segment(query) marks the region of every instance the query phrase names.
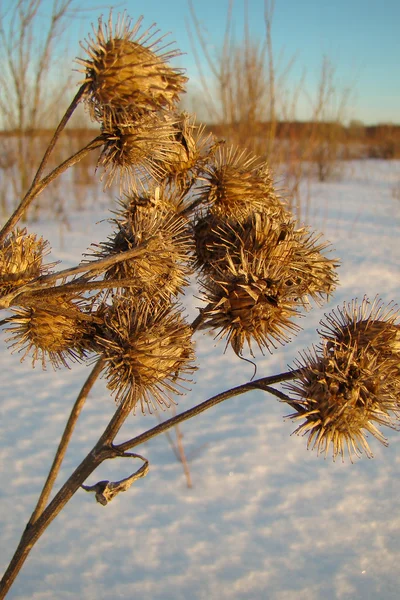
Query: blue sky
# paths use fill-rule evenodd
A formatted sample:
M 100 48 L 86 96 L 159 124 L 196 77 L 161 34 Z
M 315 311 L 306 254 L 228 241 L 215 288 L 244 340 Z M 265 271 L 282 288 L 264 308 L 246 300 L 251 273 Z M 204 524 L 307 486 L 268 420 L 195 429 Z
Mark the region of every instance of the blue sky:
M 400 15 L 400 1 L 394 0 L 276 0 L 272 32 L 274 49 L 276 57 L 283 55 L 283 64 L 295 57 L 288 84 L 294 86 L 305 72 L 305 86 L 312 98 L 317 85 L 323 56 L 328 56 L 335 69 L 335 82 L 339 93 L 347 87 L 352 91 L 346 117 L 361 119 L 364 123 L 389 122 L 400 123 L 400 37 L 399 33 Z M 133 19 L 143 14 L 146 27 L 155 21 L 163 33 L 170 31 L 180 50 L 186 53 L 178 62 L 185 67 L 192 82 L 192 90 L 200 90 L 197 86 L 198 76 L 186 24 L 190 19 L 188 0 L 130 0 L 114 3 L 115 12 L 126 10 Z M 207 33 L 211 51 L 216 54 L 222 43 L 228 0 L 192 0 L 202 26 Z M 77 42 L 86 37 L 99 14 L 107 15 L 111 4 L 94 1 L 82 1 L 75 4 L 81 10 L 70 26 L 70 39 L 72 56 L 82 55 Z M 261 39 L 265 32 L 263 14 L 264 0 L 248 0 L 251 36 Z M 238 39 L 242 30 L 243 18 L 243 0 L 235 0 L 233 17 Z M 297 118 L 307 118 L 309 109 L 308 101 L 301 97 L 297 113 Z M 44 0 L 45 4 L 50 6 L 53 0 Z

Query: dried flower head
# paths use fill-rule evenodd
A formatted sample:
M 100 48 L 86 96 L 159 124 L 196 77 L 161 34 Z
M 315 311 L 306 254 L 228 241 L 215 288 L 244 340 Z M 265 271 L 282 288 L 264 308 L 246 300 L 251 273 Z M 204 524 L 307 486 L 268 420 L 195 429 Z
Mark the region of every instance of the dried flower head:
M 173 138 L 176 143 L 171 149 L 169 160 L 160 166 L 166 169 L 168 179 L 176 181 L 184 180 L 189 176 L 196 173 L 204 163 L 212 146 L 211 135 L 205 135 L 205 125 L 196 126 L 196 118 L 183 111 L 178 117 L 174 127 L 174 134 Z
M 337 278 L 335 270 L 338 264 L 336 260 L 328 258 L 321 253 L 330 245 L 326 243 L 318 243 L 319 237 L 311 233 L 305 228 L 296 228 L 296 222 L 287 215 L 277 215 L 271 208 L 271 213 L 254 213 L 246 219 L 239 221 L 233 218 L 222 219 L 209 212 L 197 221 L 194 228 L 196 247 L 196 267 L 205 273 L 211 275 L 215 269 L 222 270 L 229 268 L 227 262 L 234 262 L 238 270 L 242 270 L 242 265 L 245 255 L 248 263 L 252 262 L 257 265 L 257 272 L 270 279 L 269 273 L 271 266 L 278 262 L 284 266 L 282 285 L 286 288 L 286 295 L 304 306 L 308 306 L 308 295 L 318 302 L 321 295 L 329 295 L 336 286 Z
M 363 450 L 368 457 L 373 457 L 366 436 L 368 432 L 386 445 L 388 444 L 377 426 L 382 425 L 394 428 L 400 415 L 399 393 L 400 389 L 400 370 L 398 366 L 398 330 L 394 322 L 394 311 L 375 303 L 367 309 L 367 300 L 359 309 L 355 301 L 327 317 L 328 325 L 321 323 L 327 329 L 322 335 L 322 346 L 316 351 L 303 353 L 301 361 L 297 361 L 297 367 L 301 370 L 296 381 L 284 385 L 299 398 L 290 403 L 297 411 L 289 416 L 294 419 L 306 419 L 294 432 L 308 436 L 308 447 L 314 448 L 327 455 L 331 446 L 334 460 L 340 454 L 343 459 L 346 448 L 351 460 L 353 453 L 358 457 Z M 384 340 L 389 341 L 390 350 L 385 346 Z M 385 318 L 376 320 L 377 315 Z
M 97 32 L 93 27 L 94 38 L 89 36 L 86 47 L 82 46 L 89 58 L 77 60 L 85 69 L 86 97 L 91 109 L 92 115 L 96 115 L 95 110 L 98 106 L 102 107 L 106 106 L 117 110 L 130 107 L 139 115 L 145 112 L 154 111 L 167 107 L 172 108 L 177 102 L 187 80 L 183 75 L 181 70 L 171 68 L 166 63 L 181 53 L 177 50 L 165 50 L 166 46 L 159 47 L 165 36 L 154 40 L 156 33 L 153 25 L 146 31 L 140 34 L 142 17 L 135 24 L 124 14 L 118 16 L 115 28 L 113 26 L 111 12 L 107 24 L 99 17 Z
M 202 178 L 205 182 L 199 190 L 199 197 L 203 205 L 208 205 L 211 212 L 223 218 L 233 217 L 239 220 L 246 219 L 251 213 L 268 211 L 272 208 L 281 214 L 285 214 L 285 209 L 274 188 L 269 170 L 265 162 L 256 156 L 243 150 L 236 149 L 232 147 L 218 147 L 204 168 Z
M 117 401 L 122 402 L 126 401 L 131 402 L 133 411 L 139 403 L 143 413 L 151 413 L 158 407 L 169 407 L 172 400 L 170 395 L 182 393 L 182 386 L 181 382 L 185 381 L 185 375 L 194 372 L 193 360 L 194 354 L 191 338 L 192 334 L 191 327 L 184 321 L 179 311 L 171 306 L 165 307 L 156 304 L 140 303 L 131 298 L 119 298 L 115 300 L 106 317 L 102 337 L 99 342 L 107 362 L 105 370 L 109 388 L 115 395 Z
M 190 271 L 189 267 L 192 244 L 186 220 L 177 213 L 153 207 L 148 209 L 135 206 L 134 210 L 130 211 L 128 206 L 122 213 L 121 218 L 114 221 L 117 226 L 117 232 L 106 242 L 99 244 L 95 253 L 96 258 L 105 258 L 137 247 L 147 241 L 147 247 L 141 255 L 114 264 L 106 270 L 104 276 L 106 280 L 121 281 L 121 288 L 132 287 L 137 297 L 144 295 L 151 298 L 160 297 L 168 299 L 173 295 L 177 295 L 187 283 L 187 277 Z
M 378 354 L 381 358 L 388 357 L 400 358 L 400 325 L 396 323 L 399 316 L 399 309 L 392 303 L 386 306 L 377 295 L 372 302 L 365 296 L 360 305 L 356 299 L 344 305 L 326 316 L 326 323 L 322 322 L 324 328 L 321 334 L 327 342 L 328 348 L 343 345 L 356 344 L 358 348 L 363 348 Z
M 122 221 L 130 220 L 136 212 L 145 210 L 150 211 L 156 210 L 164 213 L 168 212 L 172 213 L 176 213 L 182 216 L 185 209 L 185 194 L 178 193 L 175 187 L 168 185 L 157 185 L 150 186 L 138 193 L 132 192 L 124 194 L 122 199 L 118 203 L 118 210 L 115 212 Z
M 8 330 L 13 334 L 6 340 L 14 342 L 10 345 L 19 351 L 25 351 L 21 360 L 31 353 L 33 367 L 38 359 L 45 370 L 47 358 L 55 369 L 63 366 L 68 367 L 68 360 L 77 361 L 82 360 L 85 356 L 93 327 L 90 320 L 81 308 L 85 303 L 84 299 L 75 300 L 59 298 L 48 298 L 38 306 L 15 308 L 11 309 L 13 314 L 8 320 L 13 324 Z
M 20 287 L 29 282 L 46 273 L 49 269 L 51 265 L 43 266 L 43 258 L 48 252 L 48 242 L 41 238 L 37 239 L 36 235 L 32 234 L 28 234 L 26 229 L 17 229 L 8 236 L 3 243 L 0 249 L 0 296 L 3 296 L 16 290 Z
M 209 303 L 204 312 L 205 321 L 202 327 L 218 330 L 217 337 L 226 337 L 228 345 L 230 343 L 235 353 L 240 357 L 245 343 L 247 343 L 252 356 L 252 341 L 256 342 L 261 351 L 266 347 L 271 353 L 276 347 L 276 342 L 282 344 L 290 341 L 288 332 L 297 332 L 300 328 L 290 320 L 298 314 L 294 303 L 279 297 L 279 291 L 270 286 L 268 281 L 251 277 L 232 278 L 230 282 L 224 278 L 209 285 L 206 289 L 206 299 Z
M 279 243 L 279 230 L 275 229 L 271 221 L 270 234 L 267 242 L 258 253 L 247 252 L 243 245 L 238 251 L 232 252 L 226 251 L 219 263 L 215 264 L 212 271 L 206 272 L 204 278 L 204 297 L 208 305 L 204 312 L 205 321 L 203 328 L 218 329 L 218 337 L 225 337 L 239 356 L 246 341 L 252 353 L 251 343 L 253 339 L 261 350 L 275 348 L 275 342 L 284 343 L 289 341 L 288 332 L 296 332 L 300 328 L 290 320 L 298 315 L 296 290 L 291 278 L 291 261 L 293 254 L 293 246 L 288 238 Z
M 169 117 L 162 117 L 156 113 L 145 115 L 136 121 L 132 119 L 129 113 L 124 111 L 117 112 L 103 111 L 102 120 L 102 137 L 104 141 L 103 149 L 98 162 L 104 169 L 107 174 L 106 186 L 111 184 L 118 174 L 121 188 L 126 185 L 136 192 L 144 189 L 144 184 L 151 179 L 160 181 L 167 176 L 170 163 L 178 153 L 180 145 L 175 137 L 174 120 Z
M 296 241 L 293 256 L 292 266 L 293 280 L 301 293 L 298 297 L 298 301 L 306 308 L 309 308 L 309 297 L 318 304 L 321 304 L 321 298 L 328 299 L 338 285 L 338 278 L 336 270 L 340 265 L 339 259 L 326 257 L 326 251 L 330 252 L 331 248 L 330 243 L 325 241 L 321 241 L 322 234 L 316 234 L 305 227 L 298 229 L 294 229 L 293 236 Z

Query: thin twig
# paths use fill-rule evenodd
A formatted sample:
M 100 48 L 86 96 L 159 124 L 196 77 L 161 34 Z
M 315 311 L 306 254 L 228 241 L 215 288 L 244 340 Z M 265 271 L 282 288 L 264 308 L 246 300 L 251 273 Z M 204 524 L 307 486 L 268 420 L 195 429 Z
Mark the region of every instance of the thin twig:
M 175 425 L 176 444 L 170 432 L 166 430 L 165 435 L 170 445 L 175 457 L 177 461 L 181 463 L 185 474 L 188 488 L 192 488 L 192 482 L 188 463 L 185 452 L 183 443 L 182 441 L 183 435 L 180 430 L 179 425 Z M 162 419 L 157 411 L 156 415 L 160 423 L 162 423 Z M 175 407 L 174 407 L 174 414 L 176 414 Z
M 84 83 L 79 89 L 75 96 L 70 105 L 67 109 L 58 126 L 47 148 L 39 167 L 31 184 L 31 188 L 33 188 L 39 180 L 43 171 L 52 152 L 62 132 L 70 118 L 80 102 L 84 93 L 86 89 L 86 85 Z
M 186 456 L 182 439 L 183 439 L 183 435 L 181 432 L 179 425 L 176 425 L 175 428 L 177 444 L 179 459 L 182 464 L 184 472 L 186 477 L 187 487 L 192 489 L 192 481 L 188 462 Z
M 264 378 L 263 378 L 244 384 L 223 392 L 165 421 L 157 426 L 138 436 L 113 447 L 120 451 L 126 451 L 148 441 L 178 424 L 192 418 L 229 398 L 257 389 L 267 391 L 285 400 L 290 400 L 287 396 L 283 395 L 273 388 L 270 388 L 270 385 L 294 379 L 298 376 L 301 371 L 299 369 Z
M 30 204 L 46 187 L 62 173 L 85 157 L 89 152 L 103 144 L 103 140 L 101 136 L 97 136 L 83 148 L 62 163 L 45 177 L 39 181 L 34 185 L 32 185 L 27 193 L 21 201 L 19 205 L 3 227 L 0 233 L 0 245 L 9 233 L 15 226 L 23 215 Z
M 56 295 L 91 289 L 132 287 L 132 280 L 116 280 L 89 282 L 86 280 L 78 280 L 62 285 L 47 288 L 44 286 L 60 279 L 65 279 L 76 275 L 80 273 L 91 273 L 92 278 L 96 272 L 103 271 L 110 266 L 123 261 L 138 257 L 145 253 L 149 244 L 155 237 L 151 237 L 135 248 L 98 260 L 85 263 L 72 268 L 42 276 L 31 282 L 4 296 L 0 300 L 0 308 L 7 308 L 12 304 L 22 304 L 27 302 L 33 296 L 47 296 Z

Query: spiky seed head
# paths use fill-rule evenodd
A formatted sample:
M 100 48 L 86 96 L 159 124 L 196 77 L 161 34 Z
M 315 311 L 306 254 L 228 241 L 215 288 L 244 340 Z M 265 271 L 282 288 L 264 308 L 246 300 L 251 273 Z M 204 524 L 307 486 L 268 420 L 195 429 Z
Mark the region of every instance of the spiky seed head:
M 325 347 L 322 354 L 303 354 L 303 362 L 298 361 L 296 366 L 301 369 L 297 382 L 284 384 L 298 398 L 291 403 L 296 412 L 288 416 L 295 420 L 305 420 L 294 432 L 308 437 L 307 446 L 327 456 L 331 449 L 334 460 L 339 454 L 344 459 L 346 449 L 352 461 L 353 455 L 359 456 L 363 450 L 368 457 L 373 457 L 366 436 L 369 432 L 383 444 L 388 445 L 377 425 L 384 425 L 392 428 L 396 426 L 390 412 L 395 406 L 394 392 L 399 383 L 392 379 L 394 370 L 385 363 L 379 360 L 377 356 L 363 350 L 355 352 L 350 348 L 341 347 L 332 354 Z
M 179 194 L 174 186 L 166 185 L 153 185 L 146 188 L 139 193 L 132 192 L 124 194 L 117 204 L 117 209 L 115 213 L 118 217 L 118 219 L 123 221 L 130 220 L 136 212 L 146 210 L 150 211 L 157 210 L 163 212 L 177 213 L 182 216 L 185 206 L 185 194 Z
M 225 220 L 219 218 L 211 212 L 208 211 L 204 216 L 200 216 L 195 222 L 193 226 L 194 237 L 196 246 L 195 265 L 197 269 L 205 272 L 209 271 L 218 266 L 219 262 L 225 259 L 227 250 L 223 240 L 224 234 L 229 225 Z
M 381 302 L 371 304 L 365 298 L 360 308 L 356 300 L 331 313 L 322 324 L 324 328 L 320 348 L 305 352 L 295 366 L 301 370 L 296 380 L 285 385 L 297 398 L 290 403 L 297 410 L 289 418 L 305 420 L 296 430 L 297 434 L 308 435 L 308 447 L 315 448 L 326 456 L 331 449 L 334 460 L 339 455 L 344 458 L 346 448 L 351 460 L 354 453 L 357 457 L 364 451 L 368 457 L 373 457 L 366 436 L 369 432 L 386 446 L 386 440 L 377 426 L 383 425 L 396 429 L 400 413 L 399 395 L 400 391 L 400 370 L 398 366 L 398 329 L 394 321 L 396 313 L 393 307 L 385 308 Z
M 400 341 L 399 308 L 391 302 L 387 305 L 377 296 L 371 301 L 365 296 L 360 304 L 356 298 L 349 303 L 344 303 L 342 308 L 338 308 L 326 317 L 326 321 L 322 321 L 323 329 L 320 333 L 326 341 L 329 348 L 339 345 L 345 345 L 356 344 L 358 348 L 363 348 L 375 353 L 382 358 L 387 357 L 400 358 Z
M 218 147 L 204 167 L 202 178 L 205 183 L 199 188 L 199 198 L 204 205 L 208 205 L 213 213 L 224 218 L 231 217 L 241 220 L 248 218 L 254 212 L 264 212 L 273 209 L 281 214 L 286 212 L 284 207 L 274 189 L 270 175 L 265 162 L 251 153 L 231 147 Z
M 48 298 L 39 306 L 12 308 L 12 315 L 8 320 L 13 324 L 8 329 L 12 334 L 6 341 L 12 341 L 11 347 L 24 352 L 22 360 L 30 353 L 32 357 L 32 366 L 40 359 L 43 369 L 46 369 L 46 360 L 49 360 L 54 368 L 58 368 L 62 366 L 68 367 L 70 360 L 74 362 L 81 360 L 85 357 L 88 347 L 87 343 L 91 336 L 92 326 L 79 306 L 85 303 L 83 299 L 76 301 L 64 298 Z
M 210 304 L 205 313 L 206 319 L 203 327 L 218 330 L 217 336 L 221 338 L 225 337 L 228 345 L 230 343 L 234 351 L 239 357 L 242 353 L 244 345 L 248 345 L 251 355 L 253 355 L 252 344 L 254 341 L 262 352 L 266 348 L 270 352 L 277 347 L 276 343 L 283 344 L 290 341 L 289 332 L 296 333 L 300 328 L 290 320 L 297 315 L 296 308 L 288 302 L 278 302 L 277 298 L 268 287 L 268 283 L 264 281 L 254 282 L 247 284 L 241 283 L 240 280 L 229 285 L 224 282 L 216 282 L 214 286 L 208 288 L 207 299 Z
M 125 219 L 115 220 L 117 231 L 105 242 L 98 245 L 94 253 L 97 258 L 105 258 L 137 247 L 147 241 L 147 246 L 141 255 L 114 264 L 105 271 L 104 276 L 106 280 L 115 280 L 118 288 L 118 281 L 121 281 L 121 288 L 131 287 L 137 297 L 144 295 L 151 298 L 161 298 L 168 299 L 172 296 L 177 295 L 188 282 L 187 277 L 190 272 L 192 242 L 186 220 L 177 213 L 155 208 L 149 209 L 143 209 L 136 207 L 133 212 L 125 211 Z
M 129 401 L 134 412 L 138 404 L 143 413 L 170 406 L 172 401 L 171 394 L 182 394 L 182 385 L 186 376 L 196 370 L 193 365 L 194 353 L 191 337 L 192 333 L 191 327 L 185 322 L 179 310 L 170 306 L 164 308 L 159 304 L 152 305 L 147 302 L 137 302 L 132 298 L 118 297 L 108 311 L 100 344 L 107 362 L 105 370 L 109 388 L 114 394 L 117 402 Z
M 287 294 L 287 289 L 285 285 L 287 262 L 290 257 L 290 247 L 280 248 L 273 252 L 270 261 L 260 260 L 256 257 L 242 253 L 240 263 L 227 253 L 224 260 L 226 268 L 216 268 L 212 273 L 206 273 L 203 279 L 204 295 L 207 306 L 204 312 L 205 318 L 203 328 L 209 328 L 217 331 L 217 337 L 225 337 L 237 354 L 241 354 L 245 343 L 247 343 L 252 354 L 252 340 L 256 343 L 262 352 L 265 347 L 271 352 L 277 342 L 283 344 L 290 340 L 288 333 L 298 332 L 299 327 L 291 321 L 298 313 L 296 300 Z
M 207 211 L 205 215 L 198 218 L 194 225 L 194 233 L 196 245 L 196 267 L 205 272 L 211 272 L 216 268 L 222 270 L 232 261 L 239 265 L 242 261 L 243 254 L 252 258 L 258 257 L 258 263 L 269 262 L 271 251 L 276 251 L 278 245 L 282 247 L 288 249 L 292 243 L 293 236 L 287 236 L 286 231 L 289 226 L 294 231 L 294 224 L 287 215 L 278 215 L 274 210 L 270 213 L 253 213 L 245 219 L 228 218 L 215 215 L 212 211 Z
M 154 41 L 154 25 L 140 35 L 142 17 L 135 24 L 124 14 L 118 16 L 115 28 L 113 27 L 111 11 L 107 24 L 99 17 L 97 32 L 94 28 L 94 38 L 89 36 L 86 47 L 82 46 L 88 57 L 77 61 L 84 67 L 86 88 L 86 97 L 92 114 L 96 119 L 96 108 L 106 106 L 114 110 L 131 107 L 137 115 L 165 108 L 172 108 L 177 102 L 187 80 L 183 75 L 181 70 L 173 69 L 166 64 L 172 58 L 181 54 L 176 50 L 163 51 L 160 45 L 165 36 Z
M 285 296 L 307 307 L 309 303 L 308 296 L 318 302 L 323 294 L 329 295 L 335 287 L 337 280 L 336 272 L 337 260 L 326 257 L 323 253 L 330 244 L 319 242 L 319 237 L 312 234 L 305 228 L 297 228 L 295 221 L 287 214 L 279 216 L 275 213 L 255 213 L 243 220 L 238 220 L 232 217 L 223 219 L 208 211 L 204 216 L 199 218 L 193 227 L 196 244 L 196 259 L 195 266 L 204 273 L 211 275 L 215 269 L 222 270 L 229 268 L 228 262 L 233 262 L 240 272 L 245 259 L 248 264 L 254 264 L 260 277 L 271 279 L 271 270 L 277 262 L 285 269 L 280 274 L 282 286 L 286 288 Z
M 17 289 L 32 280 L 46 273 L 52 265 L 43 266 L 43 260 L 44 256 L 49 253 L 48 242 L 41 238 L 37 239 L 36 235 L 32 234 L 28 234 L 26 228 L 21 230 L 17 229 L 9 234 L 3 243 L 0 249 L 0 296 L 3 296 Z
M 322 235 L 314 232 L 305 227 L 293 230 L 293 235 L 295 242 L 292 267 L 293 275 L 293 279 L 296 283 L 298 289 L 296 293 L 301 292 L 298 298 L 299 303 L 308 309 L 310 304 L 308 296 L 320 306 L 322 299 L 327 299 L 331 295 L 338 285 L 338 280 L 337 269 L 340 265 L 339 260 L 328 256 L 331 251 L 331 246 L 329 242 L 321 241 Z
M 98 163 L 103 167 L 107 176 L 106 187 L 112 183 L 118 174 L 121 188 L 127 186 L 135 193 L 144 190 L 144 185 L 152 179 L 158 182 L 167 176 L 170 162 L 179 150 L 179 144 L 175 137 L 174 130 L 174 121 L 169 117 L 162 117 L 156 113 L 145 115 L 136 120 L 132 120 L 130 113 L 125 111 L 115 112 L 107 110 L 102 113 L 102 136 L 104 144 Z
M 212 145 L 212 140 L 211 135 L 205 135 L 205 125 L 196 126 L 196 118 L 183 111 L 177 118 L 174 128 L 174 140 L 176 144 L 171 150 L 169 160 L 163 165 L 167 172 L 167 176 L 169 180 L 183 180 L 200 169 L 207 157 Z

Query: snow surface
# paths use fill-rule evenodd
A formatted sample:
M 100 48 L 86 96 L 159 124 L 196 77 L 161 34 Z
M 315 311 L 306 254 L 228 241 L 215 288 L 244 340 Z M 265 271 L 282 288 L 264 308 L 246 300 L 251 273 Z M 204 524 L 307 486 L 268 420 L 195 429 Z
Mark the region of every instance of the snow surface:
M 265 393 L 255 392 L 229 400 L 181 426 L 194 486 L 188 490 L 182 469 L 164 435 L 136 450 L 150 459 L 150 473 L 105 507 L 95 503 L 93 494 L 78 492 L 33 549 L 8 597 L 15 599 L 73 599 L 139 598 L 144 600 L 217 599 L 326 600 L 397 599 L 400 582 L 400 436 L 388 429 L 389 449 L 371 439 L 375 458 L 334 463 L 306 450 L 305 439 L 290 435 L 295 426 L 282 418 L 289 409 Z M 289 346 L 257 361 L 257 378 L 285 370 L 301 350 L 319 341 L 315 329 L 324 313 L 346 300 L 379 294 L 385 302 L 400 300 L 400 201 L 391 194 L 400 177 L 400 162 L 368 161 L 346 163 L 344 179 L 331 183 L 312 183 L 308 221 L 331 241 L 342 264 L 339 273 L 341 286 L 328 306 L 313 309 L 301 322 L 304 329 Z M 88 370 L 80 365 L 70 371 L 32 370 L 29 359 L 20 365 L 18 354 L 10 354 L 3 342 L 0 417 L 0 570 L 7 566 L 39 494 L 69 412 Z M 229 352 L 223 355 L 224 343 L 215 346 L 211 336 L 197 334 L 199 367 L 192 393 L 178 402 L 180 411 L 222 390 L 247 381 L 253 374 L 253 368 Z M 69 214 L 70 232 L 51 222 L 41 222 L 30 227 L 51 241 L 54 256 L 66 267 L 75 264 L 91 242 L 104 239 L 109 231 L 108 222 L 94 223 L 108 216 L 102 205 Z M 94 444 L 116 408 L 101 380 L 89 396 L 61 471 L 59 482 L 63 482 Z M 125 477 L 135 469 L 124 460 L 105 463 L 86 483 Z M 117 440 L 127 439 L 158 423 L 154 415 L 130 417 Z

